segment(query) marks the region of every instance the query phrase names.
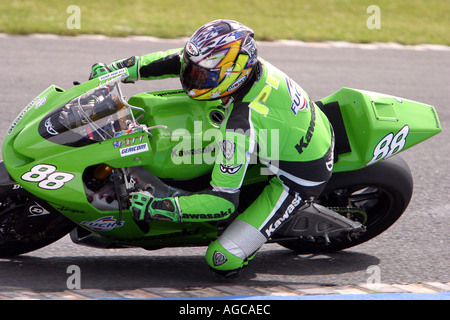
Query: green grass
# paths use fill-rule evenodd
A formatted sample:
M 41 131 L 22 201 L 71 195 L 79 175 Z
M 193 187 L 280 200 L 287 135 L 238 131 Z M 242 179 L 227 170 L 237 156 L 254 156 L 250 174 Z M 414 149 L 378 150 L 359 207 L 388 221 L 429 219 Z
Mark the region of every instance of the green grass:
M 305 41 L 394 42 L 405 44 L 415 44 L 426 43 L 450 45 L 450 0 L 319 0 L 315 1 L 297 0 L 187 0 L 183 1 L 171 0 L 39 0 L 13 0 L 0 2 L 0 32 L 14 34 L 47 33 L 66 35 L 91 34 L 102 34 L 110 36 L 144 35 L 164 38 L 185 37 L 189 36 L 199 27 L 209 21 L 221 18 L 237 20 L 254 29 L 258 40 L 293 39 Z M 371 14 L 365 11 L 371 5 L 377 5 L 381 11 L 381 29 L 367 29 L 366 21 Z M 81 11 L 81 29 L 68 29 L 66 23 L 70 15 L 66 9 L 71 5 L 77 5 Z

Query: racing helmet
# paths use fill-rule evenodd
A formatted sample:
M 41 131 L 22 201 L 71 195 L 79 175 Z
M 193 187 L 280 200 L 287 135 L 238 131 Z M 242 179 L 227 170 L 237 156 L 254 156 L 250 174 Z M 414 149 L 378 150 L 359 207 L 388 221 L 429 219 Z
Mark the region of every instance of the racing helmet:
M 195 32 L 187 42 L 184 49 L 180 77 L 182 86 L 186 93 L 192 98 L 196 100 L 215 100 L 231 95 L 244 86 L 250 78 L 253 69 L 257 62 L 257 48 L 253 30 L 236 21 L 228 20 L 215 20 L 203 26 Z

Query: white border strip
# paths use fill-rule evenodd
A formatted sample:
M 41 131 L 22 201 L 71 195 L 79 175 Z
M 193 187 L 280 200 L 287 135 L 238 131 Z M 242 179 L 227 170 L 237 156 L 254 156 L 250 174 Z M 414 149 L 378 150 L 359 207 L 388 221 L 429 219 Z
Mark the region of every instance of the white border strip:
M 282 45 L 289 46 L 293 46 L 309 48 L 345 49 L 347 48 L 352 49 L 377 50 L 381 49 L 396 50 L 432 51 L 450 51 L 450 46 L 435 44 L 429 44 L 407 45 L 392 42 L 354 43 L 342 41 L 307 42 L 296 40 L 286 40 L 264 41 L 258 40 L 258 44 L 269 46 L 278 46 Z M 49 34 L 36 34 L 20 35 L 0 33 L 0 38 L 17 37 L 29 37 L 43 39 L 58 39 L 99 40 L 111 40 L 132 41 L 155 42 L 178 43 L 185 43 L 189 38 L 180 38 L 168 39 L 149 36 L 138 36 L 116 37 L 111 37 L 103 35 L 79 35 L 73 36 Z

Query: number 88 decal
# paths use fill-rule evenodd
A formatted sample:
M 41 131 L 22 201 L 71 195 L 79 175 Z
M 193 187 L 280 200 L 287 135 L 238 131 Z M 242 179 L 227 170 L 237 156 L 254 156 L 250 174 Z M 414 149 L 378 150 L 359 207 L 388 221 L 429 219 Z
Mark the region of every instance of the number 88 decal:
M 406 142 L 406 138 L 409 132 L 409 127 L 410 126 L 406 125 L 394 136 L 392 132 L 385 136 L 377 145 L 373 153 L 373 157 L 371 161 L 366 165 L 370 165 L 380 160 L 388 158 L 400 152 L 404 147 Z
M 32 182 L 39 182 L 37 186 L 43 189 L 54 190 L 58 189 L 64 186 L 64 183 L 71 181 L 74 177 L 74 175 L 69 173 L 63 172 L 57 172 L 56 167 L 51 165 L 39 164 L 32 167 L 30 171 L 22 175 L 21 179 L 25 181 Z

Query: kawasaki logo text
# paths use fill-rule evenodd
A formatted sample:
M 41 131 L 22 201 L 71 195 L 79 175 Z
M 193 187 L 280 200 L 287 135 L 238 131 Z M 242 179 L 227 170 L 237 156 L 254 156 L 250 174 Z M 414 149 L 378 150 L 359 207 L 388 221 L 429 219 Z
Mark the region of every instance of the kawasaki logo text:
M 307 148 L 309 144 L 313 135 L 315 124 L 316 117 L 315 112 L 315 108 L 313 103 L 310 103 L 311 109 L 311 118 L 309 126 L 305 136 L 301 138 L 299 142 L 295 147 L 299 154 L 303 153 L 303 148 Z
M 291 214 L 297 207 L 301 202 L 302 200 L 301 198 L 297 193 L 295 197 L 285 211 L 284 214 L 273 223 L 272 222 L 266 230 L 264 231 L 269 239 L 274 231 L 275 232 L 278 227 L 285 221 L 289 218 Z

